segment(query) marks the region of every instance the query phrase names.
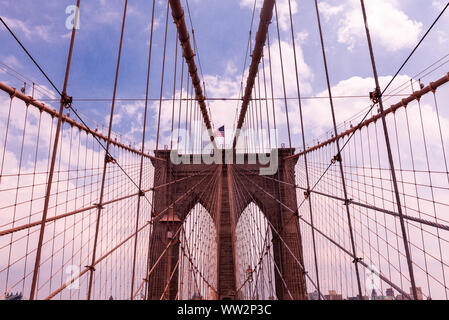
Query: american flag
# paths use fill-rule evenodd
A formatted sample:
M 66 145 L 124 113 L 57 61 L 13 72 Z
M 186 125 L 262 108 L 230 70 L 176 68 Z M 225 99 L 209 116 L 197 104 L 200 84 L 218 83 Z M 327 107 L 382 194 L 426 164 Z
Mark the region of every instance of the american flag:
M 216 136 L 219 137 L 225 137 L 225 126 L 223 126 L 219 128 L 216 132 Z

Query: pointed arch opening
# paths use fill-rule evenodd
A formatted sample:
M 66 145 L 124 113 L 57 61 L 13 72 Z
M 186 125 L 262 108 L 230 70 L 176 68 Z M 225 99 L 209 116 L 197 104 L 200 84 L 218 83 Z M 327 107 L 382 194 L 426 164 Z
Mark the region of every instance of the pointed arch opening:
M 236 268 L 237 298 L 244 300 L 277 300 L 275 280 L 276 265 L 274 261 L 273 243 L 272 231 L 270 225 L 261 209 L 253 202 L 250 202 L 242 213 L 236 226 L 235 232 L 236 246 L 235 244 L 236 256 Z
M 210 214 L 201 204 L 197 203 L 190 211 L 183 223 L 180 235 L 179 259 L 178 300 L 213 300 L 217 299 L 217 235 L 215 223 Z

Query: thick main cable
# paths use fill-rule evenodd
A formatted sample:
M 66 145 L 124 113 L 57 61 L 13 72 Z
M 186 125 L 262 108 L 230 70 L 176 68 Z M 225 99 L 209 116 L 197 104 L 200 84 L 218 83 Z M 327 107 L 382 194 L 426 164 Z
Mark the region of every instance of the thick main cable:
M 275 1 L 273 0 L 265 0 L 261 12 L 259 28 L 256 37 L 256 41 L 253 53 L 252 54 L 252 61 L 249 70 L 245 92 L 239 118 L 238 121 L 233 144 L 233 149 L 235 149 L 237 145 L 241 130 L 243 126 L 251 99 L 256 77 L 258 72 L 260 62 L 263 55 L 263 51 L 267 37 L 269 26 L 272 20 Z

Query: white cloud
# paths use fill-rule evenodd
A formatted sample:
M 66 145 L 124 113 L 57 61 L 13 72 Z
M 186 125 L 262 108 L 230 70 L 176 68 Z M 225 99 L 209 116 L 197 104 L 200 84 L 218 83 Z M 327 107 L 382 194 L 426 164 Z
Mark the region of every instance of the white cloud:
M 276 3 L 278 12 L 279 24 L 280 29 L 284 31 L 289 30 L 290 26 L 290 18 L 289 5 L 288 0 L 277 0 Z M 249 8 L 252 10 L 254 6 L 254 0 L 240 0 L 240 7 L 245 8 Z M 292 15 L 295 15 L 298 11 L 298 6 L 296 0 L 291 0 L 291 7 Z M 263 1 L 256 1 L 256 8 L 260 9 L 262 7 Z M 276 21 L 275 13 L 273 13 L 273 21 Z M 255 20 L 256 26 L 258 26 L 258 21 Z M 256 16 L 257 18 L 257 13 Z
M 236 75 L 216 76 L 206 76 L 205 81 L 207 85 L 208 96 L 212 97 L 241 98 L 241 75 L 237 73 Z M 236 110 L 240 113 L 241 101 L 230 100 L 226 101 L 210 101 L 210 107 L 214 122 L 217 127 L 225 125 L 226 130 L 232 130 L 236 124 Z M 281 41 L 285 83 L 285 90 L 288 97 L 295 97 L 297 93 L 293 46 L 289 43 Z M 312 87 L 311 83 L 314 77 L 313 71 L 305 61 L 302 49 L 299 43 L 308 36 L 304 34 L 298 36 L 299 40 L 296 46 L 296 53 L 299 70 L 300 85 L 303 94 L 312 94 Z M 273 78 L 273 91 L 276 98 L 284 97 L 284 92 L 281 69 L 279 43 L 275 40 L 271 47 L 271 51 Z M 276 122 L 279 128 L 286 125 L 285 103 L 283 99 L 275 100 L 274 111 L 275 115 L 273 113 L 273 107 L 270 101 L 268 107 L 264 101 L 261 107 L 258 103 L 258 113 L 262 108 L 262 115 L 266 127 L 266 110 L 267 106 L 272 129 L 273 127 L 274 115 L 276 118 Z M 264 59 L 267 84 L 267 92 L 268 98 L 271 98 L 269 63 L 269 57 L 267 52 L 265 52 Z M 265 90 L 263 82 L 263 72 L 261 63 L 259 72 L 261 96 L 265 96 Z M 296 115 L 297 106 L 294 103 L 288 102 L 289 114 Z M 248 70 L 246 70 L 243 79 L 243 91 L 245 88 Z M 255 88 L 258 96 L 259 86 L 259 80 L 256 78 Z M 250 116 L 247 114 L 247 122 Z M 227 139 L 230 138 L 228 134 Z
M 392 52 L 407 48 L 411 48 L 418 42 L 422 29 L 422 23 L 409 18 L 406 13 L 402 11 L 397 0 L 377 0 L 375 1 L 367 1 L 365 2 L 368 15 L 368 19 L 371 33 L 374 41 L 380 45 L 386 50 Z M 344 4 L 332 5 L 331 1 L 321 2 L 320 7 L 325 18 L 328 19 L 334 18 L 339 20 L 338 35 L 338 41 L 343 44 L 347 45 L 349 50 L 353 49 L 359 41 L 365 41 L 365 34 L 363 20 L 361 11 L 360 2 L 356 0 L 348 0 Z
M 309 37 L 309 33 L 307 31 L 304 31 L 300 32 L 296 34 L 296 38 L 298 39 L 300 44 L 304 44 Z
M 5 93 L 0 92 L 0 132 L 4 133 L 7 125 L 9 129 L 8 139 L 0 139 L 1 166 L 3 170 L 0 180 L 0 230 L 4 231 L 12 227 L 39 221 L 42 216 L 51 148 L 54 137 L 56 119 L 32 106 L 26 107 L 22 101 L 14 98 L 9 118 L 10 97 Z M 54 179 L 48 214 L 48 218 L 75 210 L 87 207 L 98 201 L 104 153 L 92 136 L 65 123 L 62 128 Z M 40 272 L 40 287 L 46 289 L 40 291 L 38 298 L 42 299 L 51 291 L 46 283 L 49 278 L 66 279 L 65 269 L 68 265 L 80 263 L 80 269 L 84 268 L 82 261 L 89 257 L 91 251 L 80 249 L 84 245 L 92 245 L 92 234 L 95 227 L 94 210 L 89 210 L 47 225 L 46 235 L 51 235 L 44 240 Z M 22 282 L 25 287 L 25 298 L 29 289 L 31 274 L 25 264 L 32 265 L 39 233 L 39 228 L 31 228 L 15 233 L 13 237 L 7 236 L 0 237 L 0 284 L 2 292 L 22 290 Z M 123 219 L 123 212 L 137 212 L 135 199 L 120 201 L 119 206 L 107 205 L 103 213 L 108 216 L 109 225 L 102 224 L 101 230 L 115 235 L 108 244 L 99 243 L 98 255 L 102 256 L 135 230 L 133 217 L 119 223 L 119 219 Z M 105 190 L 105 201 L 113 200 L 117 191 L 128 185 L 130 189 L 122 192 L 132 192 L 134 186 L 125 175 L 115 169 L 107 171 Z M 110 147 L 112 153 L 134 181 L 138 181 L 136 171 L 129 169 L 131 164 L 136 165 L 138 157 L 124 152 L 119 148 Z M 148 202 L 142 201 L 142 214 L 151 212 Z M 149 178 L 153 175 L 152 166 L 147 162 L 145 167 Z M 151 179 L 145 179 L 143 189 L 150 189 Z M 5 273 L 9 272 L 9 282 L 6 286 Z M 73 233 L 74 238 L 60 236 Z M 108 256 L 109 261 L 115 261 L 115 256 Z M 69 297 L 70 292 L 66 290 L 63 297 Z M 60 266 L 50 270 L 53 265 Z M 24 136 L 23 150 L 21 144 Z
M 225 75 L 231 76 L 236 74 L 238 71 L 238 70 L 234 62 L 230 61 L 226 64 Z
M 204 78 L 207 84 L 208 96 L 219 97 L 240 98 L 240 86 L 239 75 L 233 77 L 207 76 Z M 241 101 L 210 101 L 210 107 L 214 122 L 217 127 L 225 125 L 226 129 L 234 128 L 235 122 L 235 113 L 237 106 L 241 106 Z
M 285 81 L 286 86 L 287 96 L 296 96 L 297 87 L 296 86 L 295 63 L 293 46 L 287 42 L 281 41 L 282 56 L 283 60 Z M 296 48 L 296 56 L 298 65 L 298 69 L 302 93 L 309 94 L 313 91 L 312 89 L 311 82 L 314 77 L 313 71 L 306 62 L 302 48 L 297 43 Z M 275 85 L 275 96 L 279 97 L 283 97 L 283 90 L 281 69 L 280 50 L 279 43 L 276 41 L 271 47 L 272 64 L 274 85 Z M 266 58 L 266 66 L 269 63 L 267 55 Z
M 440 43 L 441 45 L 447 43 L 449 41 L 447 32 L 446 32 L 442 30 L 438 30 L 437 33 L 439 45 Z
M 446 4 L 446 2 L 442 0 L 433 0 L 432 3 L 432 5 L 436 10 L 441 11 L 444 7 Z
M 87 14 L 86 22 L 94 22 L 98 24 L 110 25 L 116 27 L 120 26 L 122 21 L 123 15 L 123 9 L 124 7 L 121 1 L 104 0 L 100 0 L 99 2 L 90 3 L 86 3 L 86 6 L 84 10 L 81 10 Z M 128 4 L 127 11 L 127 16 L 129 19 L 132 15 L 133 18 L 140 17 L 143 15 L 135 5 Z
M 307 100 L 304 106 L 304 117 L 308 120 L 309 131 L 314 133 L 308 138 L 315 138 L 323 134 L 327 131 L 333 131 L 332 117 L 329 100 Z M 332 87 L 333 96 L 366 96 L 368 91 L 372 91 L 375 83 L 373 78 L 363 78 L 357 76 L 341 81 Z M 342 123 L 346 121 L 361 111 L 369 107 L 370 101 L 366 98 L 348 98 L 346 99 L 334 99 L 334 106 L 337 119 L 337 124 Z M 392 76 L 380 77 L 381 86 L 389 82 Z M 408 76 L 399 76 L 397 82 L 402 83 L 409 80 Z M 329 96 L 326 89 L 316 95 L 324 97 Z M 356 125 L 357 119 L 352 125 Z
M 28 39 L 32 39 L 37 38 L 44 41 L 49 42 L 51 41 L 50 30 L 50 26 L 39 25 L 31 26 L 26 22 L 19 19 L 10 18 L 6 17 L 2 17 L 5 21 L 12 30 L 18 30 Z
M 23 65 L 20 62 L 16 57 L 12 55 L 8 55 L 3 59 L 3 63 L 4 63 L 10 67 L 15 68 L 15 69 L 22 68 Z
M 342 5 L 330 5 L 329 3 L 325 2 L 320 2 L 319 4 L 319 8 L 322 15 L 328 20 L 332 17 L 336 15 L 341 13 L 344 9 L 344 6 Z
M 447 15 L 440 21 L 441 25 L 436 32 L 437 34 L 437 38 L 440 45 L 446 44 L 449 40 L 449 36 L 447 32 L 447 28 L 449 27 L 449 20 L 447 16 Z M 441 0 L 436 0 L 432 1 L 432 6 L 435 10 L 435 11 L 439 13 L 445 7 L 447 3 L 445 1 Z

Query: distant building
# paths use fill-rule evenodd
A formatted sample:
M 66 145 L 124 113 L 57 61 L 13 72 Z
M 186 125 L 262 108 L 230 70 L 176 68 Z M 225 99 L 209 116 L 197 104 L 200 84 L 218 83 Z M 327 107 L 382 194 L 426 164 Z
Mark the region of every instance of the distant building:
M 6 300 L 23 300 L 23 294 L 21 293 L 7 293 L 6 298 Z
M 394 290 L 392 288 L 388 288 L 387 290 L 386 288 L 386 296 L 390 298 L 394 298 L 395 297 Z
M 347 299 L 351 301 L 355 301 L 362 300 L 360 301 L 369 300 L 371 299 L 367 296 L 363 296 L 360 298 L 359 298 L 360 296 L 356 296 L 358 297 L 350 297 Z
M 417 292 L 417 296 L 418 300 L 423 300 L 423 296 L 422 289 L 421 287 L 416 287 Z M 411 287 L 410 290 L 410 294 L 413 298 L 413 291 Z
M 315 290 L 313 293 L 309 293 L 308 295 L 308 299 L 311 300 L 316 301 L 314 300 L 319 300 L 319 295 L 318 291 Z
M 191 299 L 192 300 L 203 300 L 203 298 L 200 293 L 195 292 Z
M 328 300 L 343 300 L 343 298 L 341 294 L 336 294 L 338 293 L 334 290 L 330 290 L 328 295 L 325 296 L 325 299 Z
M 378 297 L 378 295 L 375 289 L 373 289 L 371 295 L 371 300 L 379 300 Z
M 421 287 L 416 287 L 417 291 L 417 296 L 418 300 L 424 300 L 423 296 L 422 289 Z M 409 299 L 405 297 L 401 294 L 400 293 L 397 297 L 396 295 L 396 300 L 407 300 Z M 413 291 L 411 287 L 410 290 L 410 296 L 413 300 Z
M 395 300 L 394 293 L 393 289 L 390 288 L 386 290 L 386 295 L 383 295 L 381 291 L 379 292 L 375 291 L 377 290 L 372 290 L 371 296 L 370 299 L 373 300 L 381 301 L 390 300 Z M 367 300 L 369 300 L 368 297 Z

